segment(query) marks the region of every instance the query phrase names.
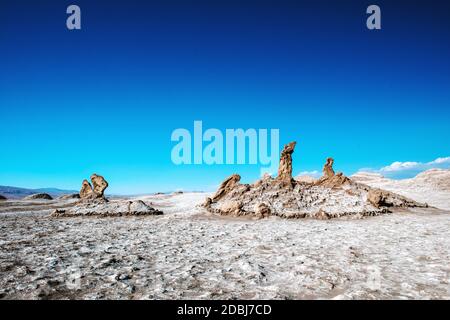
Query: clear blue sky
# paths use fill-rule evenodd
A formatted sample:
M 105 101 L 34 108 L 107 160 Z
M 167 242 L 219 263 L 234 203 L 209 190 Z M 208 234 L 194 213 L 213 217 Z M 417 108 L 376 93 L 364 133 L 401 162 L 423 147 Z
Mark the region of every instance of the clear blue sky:
M 126 194 L 180 189 L 191 190 L 211 190 L 229 174 L 239 172 L 247 183 L 259 176 L 259 167 L 254 165 L 176 166 L 170 160 L 172 130 L 178 128 L 192 129 L 194 120 L 202 120 L 205 128 L 280 128 L 281 145 L 293 140 L 299 141 L 294 156 L 294 172 L 320 170 L 326 157 L 334 157 L 337 170 L 350 174 L 361 168 L 378 168 L 396 161 L 414 161 L 425 162 L 450 155 L 450 25 L 448 1 L 244 1 L 46 1 L 4 0 L 0 12 L 0 132 L 2 146 L 0 150 L 0 184 L 27 187 L 53 187 L 78 189 L 82 180 L 94 172 L 104 175 L 110 183 L 110 192 Z M 377 3 L 382 8 L 382 31 L 368 31 L 365 26 L 367 5 Z M 66 29 L 66 7 L 72 3 L 80 6 L 82 11 L 82 30 L 70 31 Z

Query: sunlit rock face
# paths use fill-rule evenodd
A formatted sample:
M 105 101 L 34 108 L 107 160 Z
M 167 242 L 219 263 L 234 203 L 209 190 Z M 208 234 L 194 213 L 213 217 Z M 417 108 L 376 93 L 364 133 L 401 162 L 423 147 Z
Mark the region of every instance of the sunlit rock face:
M 287 218 L 305 218 L 328 219 L 346 216 L 360 217 L 377 215 L 389 212 L 391 208 L 408 207 L 424 207 L 425 205 L 388 191 L 375 189 L 363 184 L 353 181 L 342 173 L 335 173 L 333 167 L 334 161 L 331 157 L 327 159 L 323 169 L 323 175 L 320 179 L 309 182 L 296 181 L 292 177 L 292 155 L 296 145 L 294 141 L 285 146 L 280 156 L 280 163 L 277 177 L 265 176 L 253 184 L 241 184 L 239 175 L 235 174 L 223 181 L 215 195 L 207 199 L 203 205 L 210 212 L 222 215 L 241 216 L 253 216 L 259 218 L 271 216 L 277 216 Z

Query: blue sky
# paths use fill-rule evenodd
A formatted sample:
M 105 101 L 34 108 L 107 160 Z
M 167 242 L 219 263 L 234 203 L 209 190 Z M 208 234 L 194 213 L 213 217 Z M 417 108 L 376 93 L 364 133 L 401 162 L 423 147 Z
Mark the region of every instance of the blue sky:
M 0 103 L 2 147 L 0 153 L 0 184 L 27 187 L 53 187 L 78 189 L 82 180 L 94 172 L 104 175 L 110 183 L 110 192 L 126 194 L 180 189 L 191 190 L 211 190 L 229 174 L 239 172 L 246 183 L 255 180 L 260 172 L 258 165 L 173 165 L 170 156 L 174 143 L 170 139 L 173 130 L 179 128 L 192 129 L 194 120 L 202 120 L 204 128 L 275 128 L 280 130 L 280 145 L 296 139 L 298 143 L 294 156 L 294 172 L 320 170 L 327 156 L 334 156 L 336 169 L 350 175 L 361 168 L 382 168 L 396 161 L 425 163 L 450 155 L 450 22 L 448 15 L 450 4 L 446 1 L 272 1 L 102 1 L 9 1 L 2 1 L 0 13 Z M 382 31 L 369 31 L 365 26 L 367 5 L 377 3 L 382 9 Z M 66 28 L 66 7 L 72 3 L 80 6 L 82 13 L 82 30 L 70 31 Z

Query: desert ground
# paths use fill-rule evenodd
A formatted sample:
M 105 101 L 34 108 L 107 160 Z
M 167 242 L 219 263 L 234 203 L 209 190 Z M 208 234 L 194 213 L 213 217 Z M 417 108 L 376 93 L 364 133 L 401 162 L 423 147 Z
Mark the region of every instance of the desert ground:
M 98 217 L 92 216 L 68 217 L 50 217 L 54 209 L 72 206 L 78 200 L 9 200 L 0 202 L 0 298 L 5 299 L 450 299 L 450 213 L 442 209 L 424 208 L 409 209 L 362 219 L 343 218 L 328 220 L 302 219 L 283 219 L 275 216 L 263 219 L 216 216 L 198 205 L 210 194 L 200 193 L 177 193 L 145 196 L 135 198 L 163 211 L 164 215 L 150 216 Z

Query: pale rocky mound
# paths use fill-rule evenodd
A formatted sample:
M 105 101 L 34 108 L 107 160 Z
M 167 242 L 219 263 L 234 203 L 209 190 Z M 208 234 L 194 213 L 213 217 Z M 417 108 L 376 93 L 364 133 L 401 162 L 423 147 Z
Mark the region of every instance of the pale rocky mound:
M 53 212 L 52 216 L 56 217 L 73 216 L 116 216 L 139 215 L 159 215 L 164 213 L 151 207 L 141 200 L 135 200 L 131 201 L 127 200 L 109 200 L 104 196 L 104 192 L 108 186 L 107 181 L 101 176 L 94 174 L 91 177 L 92 186 L 87 180 L 83 181 L 79 196 L 80 200 L 75 206 L 65 209 L 58 209 Z
M 49 194 L 43 193 L 37 193 L 39 194 L 34 194 L 24 197 L 23 200 L 53 200 L 53 199 Z
M 116 216 L 139 215 L 160 215 L 164 213 L 149 206 L 141 200 L 130 201 L 126 200 L 112 200 L 112 201 L 96 199 L 91 201 L 82 201 L 73 207 L 68 209 L 57 209 L 52 215 L 56 217 L 77 216 Z
M 383 177 L 381 174 L 368 172 L 359 172 L 351 176 L 352 180 L 366 184 L 372 187 L 384 189 L 410 198 L 420 202 L 424 202 L 435 207 L 446 210 L 450 210 L 450 170 L 442 169 L 431 169 L 418 174 L 415 178 L 396 180 Z
M 77 193 L 73 194 L 62 195 L 58 197 L 58 200 L 65 200 L 76 199 L 80 199 L 80 195 Z
M 8 200 L 7 199 L 5 196 L 1 195 L 0 196 L 0 201 Z
M 222 215 L 243 216 L 255 216 L 261 218 L 272 215 L 287 218 L 309 218 L 327 219 L 345 216 L 353 216 L 357 217 L 377 215 L 388 212 L 391 208 L 408 207 L 425 207 L 425 205 L 387 191 L 371 188 L 365 185 L 353 181 L 341 173 L 335 173 L 333 169 L 333 158 L 328 158 L 323 169 L 323 177 L 311 183 L 295 181 L 292 177 L 292 156 L 295 146 L 295 141 L 285 146 L 281 153 L 279 170 L 276 178 L 267 175 L 253 184 L 241 184 L 239 175 L 235 174 L 226 179 L 212 198 L 207 198 L 203 205 L 208 211 Z

